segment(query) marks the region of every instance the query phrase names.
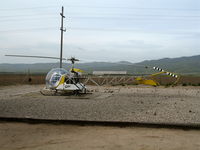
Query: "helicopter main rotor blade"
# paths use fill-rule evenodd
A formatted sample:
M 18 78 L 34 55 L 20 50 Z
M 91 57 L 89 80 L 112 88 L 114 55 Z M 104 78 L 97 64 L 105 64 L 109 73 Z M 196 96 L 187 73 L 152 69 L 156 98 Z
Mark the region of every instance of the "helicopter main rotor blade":
M 39 58 L 52 59 L 61 59 L 58 57 L 51 57 L 41 56 L 37 56 L 23 55 L 6 55 L 4 56 L 15 57 L 24 57 L 35 58 Z M 62 60 L 67 60 L 64 58 L 62 58 Z

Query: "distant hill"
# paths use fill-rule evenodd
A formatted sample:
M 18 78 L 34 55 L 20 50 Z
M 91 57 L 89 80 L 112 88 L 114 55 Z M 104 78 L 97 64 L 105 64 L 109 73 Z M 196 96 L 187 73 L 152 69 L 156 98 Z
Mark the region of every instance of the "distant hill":
M 109 71 L 107 70 L 114 71 L 126 71 L 131 74 L 150 73 L 155 72 L 151 69 L 145 69 L 144 65 L 145 66 L 152 66 L 150 67 L 156 66 L 168 71 L 179 73 L 188 74 L 200 74 L 200 55 L 196 55 L 198 56 L 185 57 L 175 58 L 165 58 L 157 60 L 148 60 L 138 63 L 133 64 L 133 63 L 125 61 L 115 62 L 117 63 L 107 62 L 98 62 L 82 63 L 76 64 L 76 67 L 84 70 L 90 73 L 95 70 L 98 71 Z M 3 73 L 27 73 L 29 69 L 31 73 L 46 73 L 52 68 L 54 68 L 59 67 L 59 63 L 37 63 L 35 64 L 0 64 L 0 72 Z M 63 66 L 64 68 L 69 69 L 70 68 L 71 64 L 67 63 L 64 63 Z
M 144 65 L 157 66 L 167 70 L 179 73 L 192 74 L 200 73 L 200 55 L 196 55 L 196 56 L 187 57 L 171 58 L 165 58 L 157 60 L 147 60 L 139 63 L 137 64 Z

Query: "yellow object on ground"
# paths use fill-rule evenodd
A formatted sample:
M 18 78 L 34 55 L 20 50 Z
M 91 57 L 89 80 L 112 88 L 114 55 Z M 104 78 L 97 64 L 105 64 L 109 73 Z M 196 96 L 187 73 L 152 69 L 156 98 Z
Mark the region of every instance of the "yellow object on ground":
M 137 80 L 138 84 L 143 84 L 147 85 L 158 86 L 159 84 L 159 83 L 151 79 L 145 79 L 141 77 L 138 77 L 134 80 Z
M 176 78 L 176 81 L 171 85 L 173 85 L 177 84 L 180 79 L 180 76 L 174 73 L 168 72 L 169 71 L 164 71 L 164 70 L 157 67 L 155 67 L 153 68 L 157 70 L 160 71 L 160 72 L 155 73 L 148 76 L 148 78 L 149 78 L 151 79 L 146 79 L 143 77 L 138 77 L 134 79 L 139 83 L 137 84 L 143 84 L 148 85 L 157 86 L 159 85 L 159 81 L 158 83 L 154 78 L 153 80 L 153 77 L 163 74 L 165 74 L 172 77 Z

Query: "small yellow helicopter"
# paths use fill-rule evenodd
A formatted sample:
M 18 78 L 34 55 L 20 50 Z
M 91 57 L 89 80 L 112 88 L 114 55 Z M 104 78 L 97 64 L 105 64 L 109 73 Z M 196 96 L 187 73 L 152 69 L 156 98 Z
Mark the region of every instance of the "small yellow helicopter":
M 74 57 L 69 58 L 71 59 L 67 59 L 63 58 L 62 60 L 66 60 L 71 61 L 72 66 L 70 70 L 68 71 L 62 68 L 54 68 L 49 71 L 46 76 L 46 86 L 43 90 L 44 92 L 47 91 L 52 91 L 56 93 L 59 92 L 63 92 L 67 93 L 68 92 L 76 94 L 85 93 L 86 93 L 87 89 L 85 85 L 84 84 L 80 82 L 80 76 L 84 71 L 80 69 L 74 67 L 75 62 L 79 60 Z M 61 59 L 60 58 L 54 57 L 36 56 L 20 55 L 19 55 L 6 55 L 4 56 L 17 57 L 23 57 L 40 58 L 57 59 Z
M 74 57 L 69 58 L 71 59 L 67 59 L 63 58 L 62 60 L 66 60 L 71 61 L 72 66 L 70 70 L 68 71 L 62 68 L 54 68 L 50 70 L 47 74 L 46 79 L 46 87 L 42 90 L 45 91 L 55 91 L 55 93 L 60 91 L 76 93 L 76 94 L 81 93 L 86 93 L 87 89 L 85 85 L 84 84 L 80 82 L 80 76 L 84 71 L 80 69 L 74 67 L 75 62 L 79 60 Z M 173 83 L 172 85 L 174 85 L 179 81 L 180 77 L 180 76 L 174 73 L 172 73 L 168 71 L 166 71 L 158 67 L 152 67 L 141 65 L 133 64 L 129 64 L 123 63 L 124 65 L 138 66 L 142 67 L 153 69 L 159 72 L 145 76 L 139 76 L 134 78 L 138 84 L 141 84 L 153 86 L 158 86 L 161 84 L 153 77 L 155 77 L 162 74 L 169 76 L 170 76 L 176 79 Z M 57 59 L 61 59 L 57 57 L 33 56 L 23 55 L 6 55 L 4 56 L 19 57 L 23 57 L 40 58 Z M 118 63 L 118 64 L 122 64 L 122 63 Z

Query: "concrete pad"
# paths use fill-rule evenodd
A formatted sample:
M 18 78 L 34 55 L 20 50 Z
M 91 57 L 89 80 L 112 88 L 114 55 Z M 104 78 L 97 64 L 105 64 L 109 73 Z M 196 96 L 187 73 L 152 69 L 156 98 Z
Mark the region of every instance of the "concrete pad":
M 47 96 L 41 95 L 39 91 L 43 86 L 39 86 L 24 85 L 22 86 L 16 86 L 0 87 L 0 118 L 27 118 L 34 119 L 57 120 L 93 121 L 120 122 L 133 122 L 142 123 L 165 124 L 174 124 L 200 126 L 200 87 L 171 87 L 169 88 L 161 87 L 131 86 L 125 86 L 89 87 L 93 93 L 93 94 L 78 96 Z

